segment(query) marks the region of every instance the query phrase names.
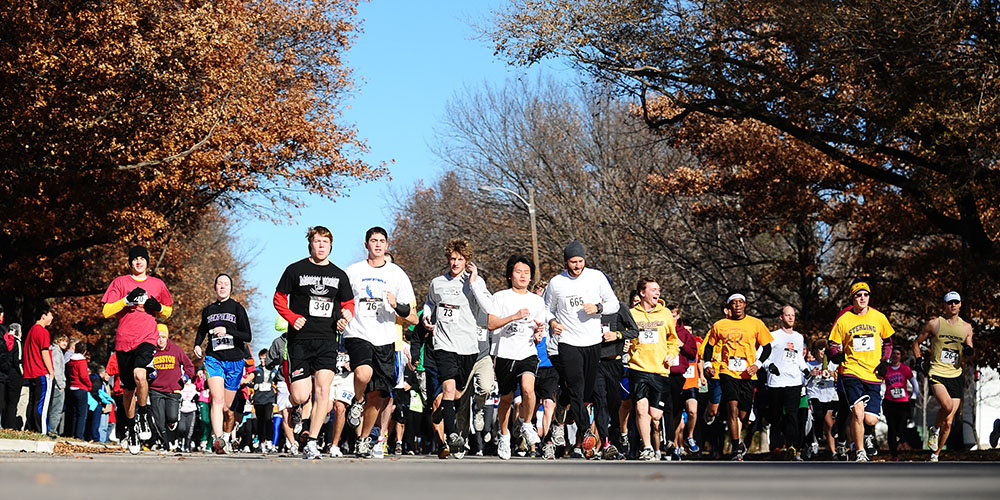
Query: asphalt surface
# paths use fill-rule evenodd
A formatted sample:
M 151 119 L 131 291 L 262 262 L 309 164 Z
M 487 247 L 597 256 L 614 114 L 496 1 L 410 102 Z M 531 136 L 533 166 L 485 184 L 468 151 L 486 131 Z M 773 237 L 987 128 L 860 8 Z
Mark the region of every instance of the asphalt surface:
M 502 462 L 495 458 L 470 457 L 443 461 L 433 457 L 407 457 L 383 460 L 331 459 L 305 461 L 300 458 L 247 455 L 213 456 L 209 455 L 161 456 L 149 452 L 134 456 L 122 454 L 55 456 L 24 454 L 0 454 L 0 499 L 70 499 L 165 498 L 186 500 L 213 498 L 295 499 L 320 495 L 324 498 L 402 498 L 491 499 L 520 500 L 528 498 L 625 498 L 648 499 L 679 495 L 689 498 L 747 499 L 752 498 L 883 498 L 890 500 L 914 498 L 1000 498 L 1000 468 L 996 462 L 885 463 L 645 462 L 592 462 L 568 459 L 549 461 L 518 459 Z

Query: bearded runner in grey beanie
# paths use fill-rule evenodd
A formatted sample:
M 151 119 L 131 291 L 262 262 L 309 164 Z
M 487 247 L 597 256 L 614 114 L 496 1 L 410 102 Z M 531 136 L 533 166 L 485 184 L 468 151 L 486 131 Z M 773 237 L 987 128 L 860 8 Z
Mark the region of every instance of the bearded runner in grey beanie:
M 574 257 L 580 257 L 586 259 L 585 250 L 584 246 L 578 241 L 574 240 L 567 245 L 564 250 L 564 262 Z

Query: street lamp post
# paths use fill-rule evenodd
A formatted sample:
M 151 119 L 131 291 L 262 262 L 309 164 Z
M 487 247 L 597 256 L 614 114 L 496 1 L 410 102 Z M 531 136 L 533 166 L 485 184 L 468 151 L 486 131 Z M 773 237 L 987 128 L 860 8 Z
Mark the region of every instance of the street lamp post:
M 497 191 L 505 192 L 517 198 L 527 207 L 529 215 L 532 244 L 532 254 L 534 270 L 533 285 L 537 285 L 540 277 L 537 237 L 536 220 L 536 209 L 534 201 L 533 188 L 529 187 L 527 200 L 515 191 L 504 187 L 484 185 L 479 187 L 479 190 L 487 193 Z

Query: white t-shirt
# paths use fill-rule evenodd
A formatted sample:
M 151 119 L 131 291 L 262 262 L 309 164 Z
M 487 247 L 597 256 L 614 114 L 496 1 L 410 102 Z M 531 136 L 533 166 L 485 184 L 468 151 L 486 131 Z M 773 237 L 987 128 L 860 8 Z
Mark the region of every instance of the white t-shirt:
M 600 271 L 585 267 L 580 276 L 573 278 L 565 271 L 551 279 L 545 290 L 543 297 L 545 303 L 557 322 L 565 326 L 565 330 L 558 340 L 559 344 L 586 347 L 600 344 L 603 338 L 601 314 L 613 314 L 617 312 L 620 305 L 606 276 Z M 603 313 L 586 314 L 582 306 L 587 303 L 592 304 L 603 303 Z
M 347 325 L 344 337 L 365 339 L 376 347 L 395 343 L 397 334 L 395 321 L 396 313 L 386 301 L 386 292 L 392 292 L 395 296 L 398 304 L 412 304 L 415 298 L 411 283 L 408 277 L 400 267 L 392 263 L 387 263 L 380 267 L 372 267 L 364 260 L 352 265 L 345 270 L 351 283 L 355 301 L 355 316 Z
M 507 289 L 493 295 L 493 315 L 499 318 L 503 318 L 511 315 L 523 308 L 527 308 L 530 313 L 529 317 L 513 321 L 491 332 L 493 337 L 492 350 L 491 354 L 497 357 L 512 360 L 522 360 L 537 355 L 537 348 L 533 338 L 534 334 L 535 321 L 545 324 L 546 311 L 543 299 L 534 293 L 527 292 L 522 294 L 516 292 L 512 289 Z
M 771 332 L 773 339 L 771 343 L 771 352 L 768 358 L 763 364 L 763 369 L 772 364 L 778 367 L 780 374 L 776 376 L 766 371 L 768 375 L 767 382 L 767 387 L 787 387 L 802 386 L 804 382 L 803 370 L 807 370 L 811 367 L 804 361 L 803 344 L 803 337 L 799 332 L 786 333 L 782 328 Z
M 835 363 L 827 362 L 827 370 L 830 376 L 824 378 L 821 372 L 818 376 L 812 376 L 807 379 L 806 394 L 809 399 L 815 399 L 825 403 L 838 401 L 838 397 L 835 382 L 835 374 L 838 367 Z M 822 369 L 822 362 L 817 360 L 807 362 L 811 369 L 818 367 Z

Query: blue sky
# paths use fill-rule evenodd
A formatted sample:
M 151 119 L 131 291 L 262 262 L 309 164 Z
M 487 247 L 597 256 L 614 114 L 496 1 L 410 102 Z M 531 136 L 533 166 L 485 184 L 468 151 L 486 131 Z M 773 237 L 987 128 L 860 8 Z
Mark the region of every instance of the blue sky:
M 355 123 L 361 137 L 366 138 L 371 151 L 365 158 L 372 163 L 395 161 L 390 167 L 392 179 L 357 185 L 335 201 L 313 196 L 303 197 L 306 206 L 291 223 L 276 226 L 269 221 L 247 220 L 237 233 L 242 250 L 253 259 L 244 278 L 263 294 L 247 305 L 254 324 L 254 349 L 268 345 L 276 335 L 273 326 L 276 315 L 270 301 L 276 283 L 287 265 L 308 255 L 304 236 L 309 225 L 326 225 L 334 234 L 333 262 L 344 267 L 364 257 L 364 232 L 374 224 L 390 228 L 394 222 L 390 206 L 393 193 L 409 190 L 420 178 L 430 185 L 442 171 L 441 163 L 430 151 L 434 129 L 440 127 L 446 103 L 464 89 L 481 87 L 485 82 L 500 84 L 508 78 L 535 77 L 541 70 L 549 74 L 569 71 L 553 65 L 526 70 L 512 67 L 495 57 L 490 41 L 478 39 L 473 25 L 485 23 L 490 12 L 503 5 L 502 1 L 439 1 L 376 0 L 359 5 L 363 31 L 348 54 L 349 63 L 354 68 L 357 90 L 344 113 L 342 123 Z

